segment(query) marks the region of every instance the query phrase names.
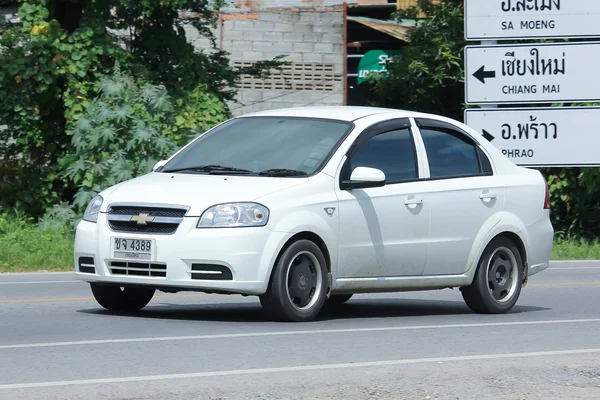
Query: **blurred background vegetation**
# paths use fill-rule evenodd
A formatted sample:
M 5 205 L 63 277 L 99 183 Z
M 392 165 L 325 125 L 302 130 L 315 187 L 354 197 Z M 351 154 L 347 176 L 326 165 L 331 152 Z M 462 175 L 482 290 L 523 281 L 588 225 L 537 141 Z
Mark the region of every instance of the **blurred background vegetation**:
M 118 181 L 149 171 L 152 165 L 192 138 L 229 117 L 226 102 L 234 99 L 236 85 L 243 74 L 261 76 L 282 65 L 277 59 L 259 62 L 247 68 L 233 69 L 226 54 L 218 49 L 211 29 L 217 23 L 219 2 L 203 0 L 26 0 L 19 7 L 20 24 L 13 24 L 0 17 L 0 200 L 5 208 L 18 210 L 37 219 L 54 209 L 54 215 L 71 215 L 65 211 L 58 213 L 55 209 L 67 206 L 76 214 L 80 213 L 94 193 Z M 187 39 L 184 28 L 187 23 L 212 42 L 212 49 L 200 52 Z

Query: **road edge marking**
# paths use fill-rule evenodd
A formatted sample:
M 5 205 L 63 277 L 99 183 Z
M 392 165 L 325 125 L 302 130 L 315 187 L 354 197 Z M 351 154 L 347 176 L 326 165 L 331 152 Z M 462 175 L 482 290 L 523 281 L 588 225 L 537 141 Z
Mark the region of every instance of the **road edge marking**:
M 585 349 L 562 350 L 500 354 L 486 354 L 463 356 L 456 356 L 421 358 L 398 360 L 375 361 L 350 363 L 326 364 L 280 367 L 211 371 L 203 372 L 138 376 L 58 381 L 6 384 L 0 385 L 0 390 L 58 387 L 65 386 L 86 385 L 120 383 L 159 381 L 181 379 L 218 377 L 277 373 L 311 371 L 358 368 L 381 367 L 417 364 L 468 361 L 475 361 L 512 358 L 525 358 L 600 353 L 600 348 Z

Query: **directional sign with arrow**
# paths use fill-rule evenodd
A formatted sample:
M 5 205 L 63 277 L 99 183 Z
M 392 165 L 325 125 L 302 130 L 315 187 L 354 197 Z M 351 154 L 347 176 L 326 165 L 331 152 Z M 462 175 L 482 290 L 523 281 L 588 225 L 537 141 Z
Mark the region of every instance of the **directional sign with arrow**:
M 550 107 L 546 108 L 529 108 L 511 109 L 507 108 L 485 109 L 469 109 L 465 111 L 465 123 L 478 132 L 514 162 L 519 165 L 528 166 L 600 166 L 600 133 L 598 129 L 598 121 L 600 121 L 600 107 L 577 107 L 569 108 Z
M 484 129 L 482 129 L 483 137 L 490 142 L 492 142 L 495 138 L 494 136 Z
M 557 43 L 481 46 L 467 46 L 465 50 L 466 100 L 467 104 L 509 104 L 600 101 L 600 73 L 598 68 L 600 55 L 600 42 L 577 42 L 575 43 Z
M 488 78 L 488 79 L 497 77 L 496 76 L 496 72 L 494 71 L 487 71 L 485 70 L 485 66 L 483 66 L 473 74 L 473 76 L 483 83 L 486 84 L 485 79 Z

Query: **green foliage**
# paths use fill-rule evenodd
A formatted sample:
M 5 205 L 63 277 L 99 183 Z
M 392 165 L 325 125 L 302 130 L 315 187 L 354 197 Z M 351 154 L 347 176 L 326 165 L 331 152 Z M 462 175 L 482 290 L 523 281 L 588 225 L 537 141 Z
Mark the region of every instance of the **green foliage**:
M 51 226 L 37 226 L 32 219 L 21 214 L 14 214 L 0 213 L 0 272 L 14 272 L 47 270 L 51 271 L 64 270 L 73 270 L 73 232 L 70 226 L 63 224 L 55 224 Z
M 1 201 L 10 206 L 18 205 L 32 215 L 39 216 L 47 209 L 60 202 L 71 202 L 83 181 L 88 188 L 89 180 L 81 179 L 76 183 L 62 179 L 62 172 L 69 162 L 77 162 L 67 130 L 84 115 L 97 93 L 99 82 L 114 71 L 116 65 L 135 81 L 148 83 L 153 88 L 162 87 L 161 93 L 145 93 L 154 103 L 150 104 L 156 111 L 171 106 L 175 117 L 167 130 L 161 116 L 145 122 L 145 128 L 137 131 L 141 136 L 159 132 L 171 135 L 170 140 L 179 141 L 191 131 L 202 131 L 230 115 L 224 103 L 234 97 L 236 85 L 242 75 L 248 73 L 260 76 L 281 65 L 280 60 L 265 61 L 241 70 L 232 69 L 227 54 L 215 48 L 205 52 L 197 50 L 187 40 L 184 27 L 191 25 L 215 44 L 211 29 L 216 23 L 218 2 L 212 5 L 206 0 L 64 0 L 58 1 L 24 0 L 19 9 L 20 25 L 13 25 L 0 18 L 0 144 L 0 188 L 3 194 Z M 94 133 L 102 145 L 111 140 L 107 127 L 103 136 Z M 124 108 L 118 116 L 122 122 L 132 118 Z M 106 88 L 102 95 L 107 96 L 112 88 Z M 179 14 L 184 9 L 189 18 Z
M 561 239 L 596 238 L 600 233 L 600 168 L 558 168 L 556 169 L 546 169 L 542 170 L 548 180 L 551 204 L 551 214 L 557 237 Z
M 136 80 L 130 76 L 119 73 L 101 78 L 91 91 L 94 95 L 79 118 L 69 125 L 68 133 L 71 137 L 71 146 L 66 156 L 60 160 L 64 182 L 73 182 L 78 189 L 74 198 L 74 207 L 81 213 L 93 196 L 103 189 L 142 174 L 149 173 L 155 163 L 173 153 L 177 147 L 189 141 L 193 136 L 222 121 L 226 111 L 222 102 L 199 86 L 185 97 L 178 99 L 174 102 L 164 86 Z
M 372 85 L 376 96 L 375 105 L 426 112 L 433 112 L 457 119 L 462 119 L 464 100 L 464 62 L 463 57 L 465 44 L 463 22 L 463 2 L 458 0 L 443 0 L 436 4 L 428 0 L 419 0 L 417 6 L 399 12 L 397 19 L 416 19 L 421 12 L 429 18 L 417 20 L 416 27 L 411 31 L 410 44 L 404 47 L 400 55 L 393 57 L 392 62 L 387 64 L 388 77 L 378 76 L 369 77 L 368 81 Z

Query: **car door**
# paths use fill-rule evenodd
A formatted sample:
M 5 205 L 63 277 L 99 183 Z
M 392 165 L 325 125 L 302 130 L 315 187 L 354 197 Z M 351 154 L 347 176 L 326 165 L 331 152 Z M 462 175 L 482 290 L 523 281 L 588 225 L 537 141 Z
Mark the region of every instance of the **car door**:
M 424 269 L 427 254 L 430 208 L 427 198 L 420 190 L 418 158 L 410 122 L 407 118 L 381 123 L 365 130 L 357 139 L 349 151 L 339 174 L 338 186 L 335 190 L 339 200 L 339 249 L 338 278 L 352 278 L 420 275 Z M 341 182 L 349 180 L 352 172 L 356 167 L 367 167 L 380 169 L 386 176 L 386 184 L 382 187 L 346 190 L 342 189 Z
M 430 241 L 424 275 L 451 275 L 465 273 L 471 263 L 469 256 L 477 236 L 481 232 L 491 228 L 500 218 L 498 213 L 502 210 L 504 199 L 504 185 L 501 177 L 494 175 L 489 158 L 473 138 L 456 126 L 441 121 L 429 119 L 416 119 L 421 139 L 424 145 L 429 171 L 428 195 L 431 209 Z

